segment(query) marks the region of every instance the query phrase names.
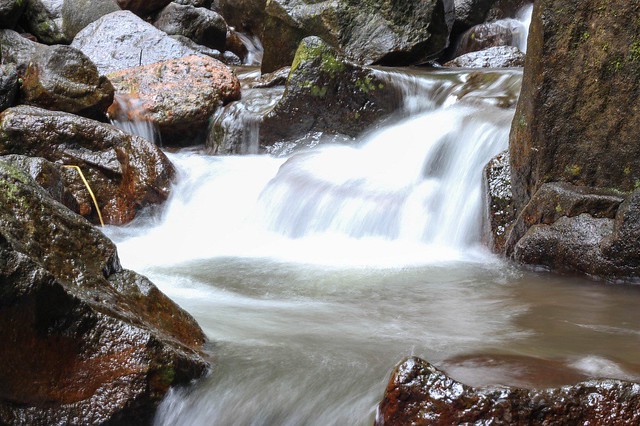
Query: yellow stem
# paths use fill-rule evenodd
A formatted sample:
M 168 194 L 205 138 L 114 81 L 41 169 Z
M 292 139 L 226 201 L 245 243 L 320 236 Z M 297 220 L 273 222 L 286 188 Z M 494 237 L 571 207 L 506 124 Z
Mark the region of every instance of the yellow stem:
M 104 224 L 100 209 L 97 202 L 96 198 L 92 190 L 83 173 L 79 167 L 74 165 L 62 165 L 66 168 L 71 168 L 77 170 L 84 184 L 88 191 L 88 192 L 92 199 L 98 215 L 101 226 L 104 226 Z

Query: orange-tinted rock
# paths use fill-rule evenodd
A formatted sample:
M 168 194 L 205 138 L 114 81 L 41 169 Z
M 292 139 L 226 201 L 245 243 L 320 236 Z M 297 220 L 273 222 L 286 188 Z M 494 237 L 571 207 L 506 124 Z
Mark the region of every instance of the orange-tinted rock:
M 115 72 L 108 75 L 117 93 L 130 95 L 138 99 L 143 116 L 159 127 L 163 143 L 185 145 L 201 143 L 208 124 L 208 119 L 219 106 L 240 98 L 240 83 L 233 71 L 221 62 L 209 57 L 192 55 L 181 58 Z M 109 112 L 109 116 L 114 119 L 121 119 L 122 114 L 129 114 L 115 106 Z

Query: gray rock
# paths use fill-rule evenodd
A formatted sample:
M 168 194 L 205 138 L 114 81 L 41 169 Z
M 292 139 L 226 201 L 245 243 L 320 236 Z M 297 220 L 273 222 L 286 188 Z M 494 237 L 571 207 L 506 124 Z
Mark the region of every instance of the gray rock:
M 62 10 L 63 0 L 25 0 L 25 10 L 21 20 L 21 24 L 27 31 L 36 36 L 39 41 L 46 44 L 64 44 L 70 41 L 65 35 L 62 28 Z
M 25 4 L 24 0 L 0 0 L 0 28 L 13 29 L 16 25 L 24 10 Z
M 120 70 L 153 63 L 169 59 L 179 58 L 188 55 L 198 53 L 128 11 L 119 11 L 104 16 L 89 25 L 77 34 L 71 45 L 80 50 L 94 62 L 101 74 L 106 74 Z
M 516 42 L 518 33 L 522 30 L 522 26 L 520 22 L 514 19 L 507 19 L 494 22 L 480 24 L 473 27 L 464 33 L 461 37 L 453 57 L 457 57 L 472 52 L 481 51 L 492 47 L 503 46 L 514 46 Z
M 517 47 L 509 46 L 496 46 L 480 51 L 476 51 L 464 54 L 444 64 L 445 66 L 450 67 L 477 68 L 496 68 L 519 67 L 524 67 L 525 55 Z
M 192 40 L 196 43 L 211 48 L 224 51 L 228 28 L 224 18 L 217 13 L 204 8 L 198 8 L 188 5 L 183 5 L 171 3 L 160 12 L 156 17 L 153 23 L 154 26 L 170 35 L 182 35 Z
M 83 29 L 88 25 L 103 16 L 121 9 L 114 0 L 64 0 L 61 12 L 62 16 L 62 28 L 66 38 L 70 41 Z
M 455 26 L 458 31 L 463 31 L 475 25 L 483 23 L 487 14 L 492 6 L 497 0 L 455 0 L 455 14 L 456 18 L 455 22 Z
M 507 235 L 510 226 L 515 219 L 515 211 L 513 205 L 511 186 L 511 172 L 508 151 L 505 151 L 495 157 L 488 163 L 483 172 L 483 191 L 485 195 L 485 211 L 486 224 L 484 233 L 485 237 L 485 243 L 496 253 L 503 253 Z
M 224 16 L 226 21 L 237 30 L 252 35 L 260 35 L 264 24 L 265 14 L 266 0 L 216 0 L 215 3 L 220 13 Z
M 0 67 L 0 112 L 10 107 L 14 104 L 15 99 L 18 92 L 18 73 L 15 65 L 11 64 L 5 64 Z
M 19 74 L 23 74 L 28 64 L 36 50 L 41 44 L 32 41 L 22 36 L 15 31 L 6 29 L 4 30 L 0 30 L 0 44 L 2 52 L 2 60 L 4 64 L 11 63 L 17 66 Z

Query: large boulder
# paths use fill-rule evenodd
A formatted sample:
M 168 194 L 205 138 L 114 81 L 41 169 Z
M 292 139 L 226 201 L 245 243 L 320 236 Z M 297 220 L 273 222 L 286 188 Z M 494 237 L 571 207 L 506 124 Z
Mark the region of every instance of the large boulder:
M 158 126 L 163 143 L 175 145 L 193 145 L 203 142 L 209 118 L 218 107 L 240 97 L 240 82 L 231 69 L 219 61 L 209 57 L 192 55 L 182 58 L 129 69 L 109 74 L 109 78 L 118 93 L 137 98 L 139 106 L 138 117 L 148 120 Z M 115 106 L 108 112 L 111 118 L 117 119 L 132 113 Z
M 5 343 L 0 353 L 0 424 L 151 424 L 157 406 L 170 387 L 188 383 L 206 373 L 208 365 L 199 352 L 204 342 L 204 334 L 192 318 L 163 294 L 147 279 L 133 272 L 122 269 L 113 243 L 85 220 L 54 200 L 32 180 L 0 159 L 0 327 L 0 338 Z
M 36 36 L 39 41 L 46 44 L 55 44 L 66 43 L 69 41 L 64 34 L 62 27 L 62 10 L 63 0 L 25 0 L 25 10 L 20 21 L 22 26 L 32 34 Z
M 138 211 L 145 207 L 164 202 L 168 196 L 175 172 L 173 167 L 166 157 L 156 146 L 142 138 L 129 135 L 110 125 L 66 113 L 46 110 L 28 106 L 18 106 L 4 111 L 0 116 L 0 155 L 17 154 L 43 158 L 59 164 L 80 166 L 97 199 L 98 206 L 106 223 L 123 224 L 133 219 Z M 98 215 L 83 183 L 75 170 L 68 170 L 65 176 L 67 186 L 76 198 L 82 215 L 97 223 Z
M 57 45 L 38 48 L 32 57 L 24 75 L 21 90 L 22 101 L 27 104 L 38 106 L 49 109 L 68 112 L 90 117 L 104 117 L 107 109 L 113 102 L 114 88 L 106 77 L 100 76 L 96 67 L 82 52 L 69 46 Z
M 119 11 L 104 16 L 89 25 L 77 34 L 71 45 L 80 50 L 94 62 L 102 75 L 125 69 L 181 57 L 197 53 L 196 51 L 188 47 L 146 22 L 129 11 Z
M 9 63 L 0 67 L 0 112 L 8 108 L 13 105 L 18 91 L 18 75 L 16 66 Z
M 66 38 L 70 41 L 83 29 L 88 25 L 102 17 L 113 12 L 119 11 L 120 9 L 115 0 L 64 0 L 61 11 L 62 19 L 62 28 Z
M 540 424 L 587 424 L 591 425 L 636 424 L 640 421 L 640 384 L 615 380 L 593 380 L 559 388 L 543 390 L 529 390 L 505 387 L 485 388 L 474 388 L 455 381 L 424 360 L 412 357 L 399 364 L 393 372 L 383 399 L 378 408 L 375 425 L 443 425 L 466 424 L 513 424 L 517 425 Z
M 169 4 L 172 0 L 116 0 L 120 8 L 124 10 L 128 10 L 143 18 L 145 18 L 159 11 Z
M 455 18 L 454 31 L 458 33 L 476 25 L 480 24 L 484 22 L 487 14 L 493 5 L 498 0 L 455 0 Z
M 4 65 L 10 63 L 17 66 L 18 72 L 19 74 L 23 74 L 37 48 L 42 45 L 40 43 L 34 42 L 22 36 L 15 31 L 6 29 L 4 30 L 0 30 L 0 46 L 2 61 Z
M 24 0 L 0 0 L 0 28 L 4 28 L 13 29 L 16 25 L 18 21 L 24 10 L 25 4 Z
M 461 55 L 443 65 L 450 67 L 477 68 L 493 68 L 520 67 L 524 67 L 525 56 L 517 47 L 511 46 L 498 46 L 479 51 L 475 51 Z
M 391 84 L 378 76 L 374 71 L 351 63 L 330 46 L 318 37 L 308 37 L 301 42 L 296 54 L 286 84 L 286 88 L 283 97 L 264 118 L 260 126 L 260 145 L 266 146 L 278 141 L 299 137 L 311 132 L 328 132 L 351 136 L 356 136 L 397 109 L 401 96 Z
M 454 55 L 456 57 L 472 52 L 481 51 L 492 47 L 501 46 L 515 46 L 520 34 L 524 29 L 521 23 L 514 19 L 506 19 L 493 22 L 480 24 L 471 28 L 462 35 L 459 42 Z
M 300 40 L 308 36 L 318 36 L 345 53 L 347 57 L 361 64 L 384 64 L 393 65 L 422 63 L 436 56 L 446 48 L 453 20 L 453 0 L 410 0 L 397 4 L 389 0 L 368 0 L 363 2 L 354 0 L 321 1 L 307 0 L 268 0 L 266 4 L 266 15 L 263 35 L 264 53 L 262 71 L 266 73 L 290 65 Z
M 170 35 L 181 35 L 190 39 L 196 43 L 207 47 L 224 51 L 226 42 L 228 28 L 224 18 L 217 13 L 205 8 L 198 8 L 188 5 L 182 5 L 175 3 L 171 3 L 155 17 L 153 25 L 164 32 Z

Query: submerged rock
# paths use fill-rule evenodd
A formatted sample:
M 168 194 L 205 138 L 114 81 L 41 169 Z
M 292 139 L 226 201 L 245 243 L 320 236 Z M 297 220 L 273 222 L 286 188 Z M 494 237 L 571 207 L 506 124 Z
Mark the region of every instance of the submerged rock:
M 0 155 L 17 154 L 44 158 L 52 162 L 80 166 L 96 197 L 105 223 L 122 224 L 132 220 L 140 209 L 164 201 L 168 196 L 175 172 L 173 167 L 166 157 L 156 146 L 142 138 L 129 135 L 110 125 L 66 113 L 46 110 L 28 106 L 18 106 L 4 111 L 0 116 Z M 69 170 L 65 174 L 65 183 L 78 202 L 81 214 L 98 223 L 98 215 L 83 183 L 75 170 Z
M 104 117 L 107 109 L 113 100 L 114 88 L 106 77 L 100 76 L 96 67 L 83 53 L 69 46 L 58 45 L 38 48 L 32 57 L 23 78 L 21 89 L 22 99 L 24 103 L 54 110 L 58 110 L 90 117 Z
M 493 68 L 520 67 L 524 67 L 525 56 L 517 47 L 509 46 L 498 46 L 489 48 L 484 50 L 467 53 L 457 57 L 453 60 L 445 63 L 445 66 L 452 67 L 479 68 Z
M 114 244 L 85 220 L 55 201 L 32 180 L 0 158 L 0 338 L 4 343 L 0 356 L 0 424 L 150 424 L 157 406 L 170 387 L 187 383 L 207 372 L 208 365 L 199 352 L 204 342 L 204 334 L 193 319 L 158 290 L 147 278 L 121 268 Z
M 166 61 L 109 74 L 109 78 L 118 92 L 138 98 L 140 105 L 139 116 L 150 121 L 158 126 L 164 143 L 182 145 L 193 145 L 202 143 L 210 115 L 220 106 L 240 97 L 240 84 L 234 72 L 221 62 L 211 58 L 193 55 L 184 58 Z M 118 119 L 120 115 L 130 113 L 118 110 L 116 104 L 109 112 L 111 118 Z
M 25 0 L 25 9 L 21 19 L 21 25 L 29 32 L 37 37 L 38 41 L 49 45 L 54 44 L 66 43 L 69 41 L 64 34 L 62 27 L 62 10 L 63 0 Z
M 579 424 L 599 425 L 640 423 L 640 384 L 615 380 L 593 380 L 559 388 L 543 390 L 530 390 L 503 387 L 489 388 L 474 388 L 455 381 L 424 360 L 413 357 L 404 361 L 394 370 L 383 399 L 378 408 L 375 425 L 442 425 L 465 424 Z
M 152 24 L 159 29 L 170 35 L 181 35 L 186 37 L 198 44 L 224 52 L 228 28 L 225 20 L 217 13 L 208 9 L 202 8 L 198 8 L 188 5 L 183 5 L 171 3 L 160 12 L 159 12 Z

